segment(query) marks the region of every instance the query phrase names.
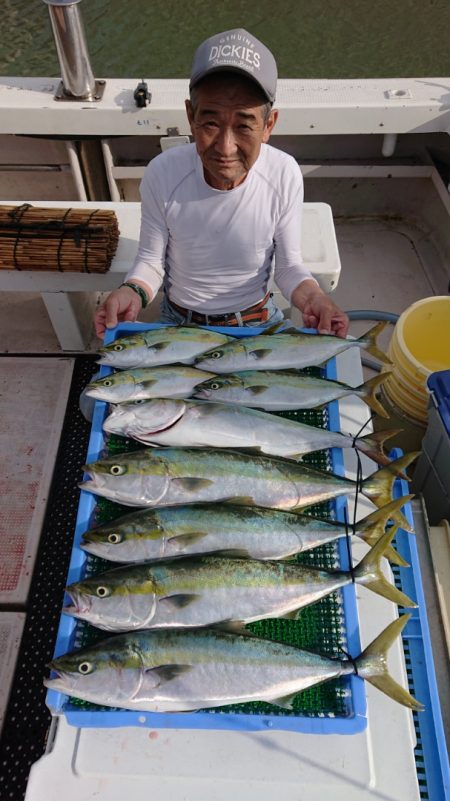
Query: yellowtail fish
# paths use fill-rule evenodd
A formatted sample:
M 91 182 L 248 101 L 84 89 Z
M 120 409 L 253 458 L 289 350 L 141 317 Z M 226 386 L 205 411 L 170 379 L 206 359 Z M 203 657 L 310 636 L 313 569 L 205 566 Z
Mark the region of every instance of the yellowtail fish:
M 258 456 L 225 449 L 148 448 L 141 451 L 119 454 L 85 465 L 84 469 L 90 479 L 80 484 L 82 489 L 130 506 L 143 507 L 175 506 L 189 503 L 208 503 L 220 501 L 238 502 L 247 506 L 257 506 L 288 510 L 297 510 L 347 494 L 353 497 L 357 490 L 357 482 L 287 460 L 264 456 Z M 361 484 L 361 493 L 380 508 L 391 501 L 391 492 L 397 475 L 417 458 L 418 452 L 403 456 L 364 479 Z M 404 528 L 409 525 L 401 512 L 395 512 L 392 518 Z
M 168 398 L 162 398 L 115 405 L 102 425 L 106 432 L 133 438 L 143 444 L 182 447 L 250 449 L 265 454 L 299 460 L 306 454 L 334 447 L 354 448 L 364 453 L 379 464 L 387 465 L 390 461 L 382 447 L 384 441 L 398 433 L 397 428 L 356 437 L 289 420 L 258 410 L 232 404 Z
M 97 363 L 121 369 L 130 369 L 140 367 L 151 367 L 180 362 L 186 364 L 192 364 L 194 359 L 211 348 L 223 345 L 231 341 L 232 337 L 193 326 L 167 326 L 144 331 L 125 337 L 118 338 L 112 343 L 99 350 L 100 358 Z
M 391 373 L 385 372 L 370 379 L 362 385 L 354 388 L 334 380 L 306 375 L 300 371 L 263 370 L 259 371 L 253 370 L 210 377 L 194 387 L 191 397 L 199 399 L 232 403 L 270 411 L 299 410 L 321 407 L 330 402 L 354 395 L 363 400 L 374 412 L 383 417 L 388 418 L 388 414 L 376 396 L 377 389 Z
M 360 347 L 388 366 L 392 364 L 388 357 L 376 346 L 376 338 L 388 323 L 379 323 L 358 339 L 347 339 L 329 335 L 301 333 L 295 330 L 267 335 L 263 334 L 257 336 L 240 338 L 218 348 L 214 348 L 195 359 L 195 363 L 198 368 L 221 374 L 231 372 L 251 370 L 280 370 L 322 365 L 335 356 L 351 347 Z
M 100 629 L 117 632 L 142 629 L 196 627 L 234 621 L 245 623 L 267 618 L 286 616 L 316 602 L 353 581 L 402 606 L 415 606 L 414 602 L 384 578 L 381 568 L 381 560 L 395 533 L 395 528 L 386 532 L 352 571 L 327 570 L 279 561 L 264 561 L 214 556 L 192 557 L 164 562 L 150 562 L 118 567 L 70 585 L 66 590 L 73 603 L 63 608 L 64 613 L 86 621 Z
M 371 683 L 395 701 L 416 711 L 424 707 L 388 674 L 386 654 L 409 620 L 410 614 L 394 620 L 355 660 L 330 658 L 291 646 L 251 636 L 207 629 L 191 630 L 165 630 L 130 633 L 113 636 L 93 645 L 54 659 L 49 666 L 54 675 L 43 682 L 47 688 L 97 704 L 133 710 L 161 712 L 189 711 L 252 701 L 263 701 L 291 709 L 293 696 L 310 687 L 343 676 L 355 674 Z
M 347 528 L 344 523 L 324 520 L 294 513 L 256 507 L 223 504 L 196 504 L 135 511 L 85 532 L 80 547 L 93 555 L 116 563 L 129 563 L 215 553 L 263 560 L 284 559 L 346 536 Z M 370 514 L 356 524 L 354 533 L 370 545 L 375 544 L 383 533 L 390 517 L 414 496 L 408 495 L 392 502 Z M 391 548 L 384 552 L 391 562 L 405 566 L 405 561 Z
M 119 371 L 91 382 L 85 389 L 85 394 L 90 397 L 113 404 L 153 398 L 184 398 L 190 396 L 194 387 L 199 383 L 213 377 L 212 373 L 202 371 L 187 365 L 178 364 L 153 368 L 141 368 Z

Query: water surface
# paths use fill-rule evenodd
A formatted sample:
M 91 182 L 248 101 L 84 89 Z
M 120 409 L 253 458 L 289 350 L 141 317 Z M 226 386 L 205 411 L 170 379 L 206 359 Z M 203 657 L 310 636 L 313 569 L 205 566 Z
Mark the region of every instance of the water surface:
M 189 0 L 85 0 L 79 4 L 83 17 L 95 77 L 186 77 L 189 73 L 193 50 L 202 40 L 219 31 L 242 26 L 266 43 L 276 56 L 280 76 L 306 78 L 344 78 L 450 76 L 450 48 L 447 40 L 450 27 L 450 0 L 310 0 L 220 0 Z M 60 72 L 51 31 L 47 6 L 40 0 L 1 0 L 0 45 L 0 74 L 60 76 Z

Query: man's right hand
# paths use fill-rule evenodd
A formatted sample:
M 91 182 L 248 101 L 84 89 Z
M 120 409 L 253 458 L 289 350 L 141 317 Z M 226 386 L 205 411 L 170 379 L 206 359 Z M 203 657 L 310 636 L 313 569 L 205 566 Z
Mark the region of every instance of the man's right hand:
M 95 314 L 94 319 L 95 328 L 97 336 L 101 339 L 103 339 L 106 328 L 114 328 L 118 322 L 127 322 L 136 320 L 142 307 L 141 299 L 137 293 L 131 287 L 123 286 L 110 293 L 103 304 L 98 309 Z

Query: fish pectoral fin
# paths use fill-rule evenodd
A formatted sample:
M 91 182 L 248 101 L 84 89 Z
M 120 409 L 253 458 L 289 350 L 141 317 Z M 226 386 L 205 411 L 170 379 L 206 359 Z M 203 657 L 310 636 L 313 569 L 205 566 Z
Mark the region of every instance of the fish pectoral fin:
M 160 665 L 159 667 L 145 669 L 145 677 L 155 679 L 155 687 L 159 686 L 176 678 L 192 669 L 191 665 L 176 664 Z
M 255 500 L 250 496 L 237 496 L 235 497 L 231 497 L 228 499 L 224 499 L 224 503 L 230 503 L 238 505 L 252 506 L 256 506 Z
M 233 558 L 242 558 L 246 559 L 251 558 L 248 549 L 242 548 L 238 549 L 238 548 L 232 549 L 234 548 L 223 548 L 216 552 L 222 556 Z
M 251 355 L 256 359 L 261 359 L 271 354 L 273 350 L 265 348 L 267 349 L 259 349 L 253 350 L 251 351 Z
M 207 536 L 207 532 L 193 532 L 185 534 L 169 537 L 168 542 L 178 550 L 184 550 L 185 548 L 195 544 L 202 539 Z
M 292 702 L 295 697 L 298 693 L 292 693 L 282 697 L 269 700 L 268 703 L 282 708 L 288 710 L 292 710 L 293 708 Z
M 176 488 L 190 492 L 192 492 L 209 487 L 215 483 L 213 480 L 193 477 L 183 477 L 171 479 L 171 485 Z
M 250 631 L 246 627 L 245 621 L 241 620 L 227 620 L 211 626 L 211 628 L 229 633 L 237 635 L 249 636 L 254 637 L 255 635 Z
M 253 386 L 247 387 L 247 391 L 251 393 L 253 395 L 258 395 L 266 391 L 267 391 L 267 385 L 255 385 Z
M 161 342 L 153 343 L 148 345 L 148 349 L 151 350 L 161 350 L 165 349 L 171 344 L 167 341 L 163 341 Z
M 186 607 L 200 598 L 199 594 L 186 594 L 175 594 L 170 596 L 166 596 L 160 599 L 159 603 L 163 603 L 171 606 L 177 609 L 181 609 Z

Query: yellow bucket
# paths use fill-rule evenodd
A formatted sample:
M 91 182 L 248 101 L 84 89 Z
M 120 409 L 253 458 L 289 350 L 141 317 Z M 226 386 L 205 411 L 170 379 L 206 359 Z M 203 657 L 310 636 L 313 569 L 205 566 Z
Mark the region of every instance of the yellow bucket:
M 396 406 L 412 419 L 424 424 L 427 420 L 428 395 L 426 381 L 431 373 L 450 368 L 450 296 L 436 296 L 418 301 L 403 312 L 396 323 L 388 350 L 388 355 L 392 362 L 391 373 L 384 384 L 384 389 L 388 397 Z

